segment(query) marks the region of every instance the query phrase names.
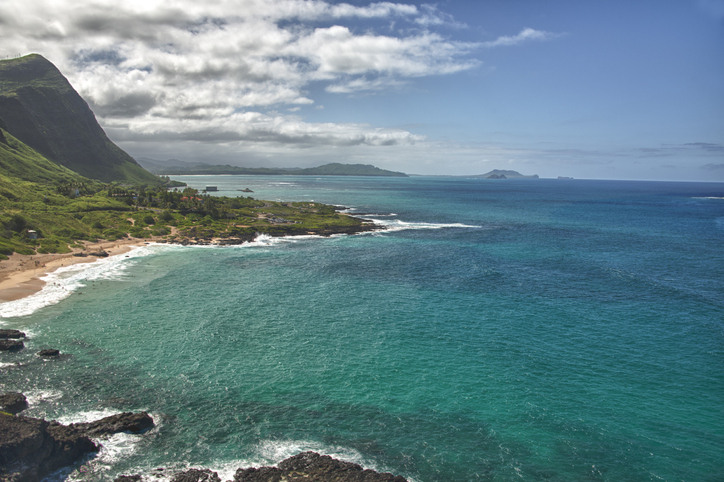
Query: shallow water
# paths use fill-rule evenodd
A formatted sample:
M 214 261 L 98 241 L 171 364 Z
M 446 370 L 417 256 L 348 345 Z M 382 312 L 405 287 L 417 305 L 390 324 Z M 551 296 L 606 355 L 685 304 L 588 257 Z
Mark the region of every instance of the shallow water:
M 390 227 L 387 232 L 330 238 L 264 239 L 243 247 L 146 246 L 123 256 L 51 275 L 49 288 L 34 299 L 0 305 L 3 325 L 31 333 L 24 352 L 0 355 L 2 388 L 28 393 L 32 407 L 27 414 L 72 422 L 128 410 L 149 410 L 159 424 L 143 436 L 119 435 L 104 443 L 104 451 L 68 476 L 72 480 L 108 480 L 118 474 L 199 466 L 212 468 L 228 478 L 238 466 L 273 464 L 302 450 L 313 449 L 418 481 L 510 480 L 718 480 L 724 477 L 724 327 L 724 188 L 722 184 L 537 180 L 489 181 L 447 178 L 323 178 L 228 176 L 179 177 L 194 187 L 218 184 L 222 196 L 250 186 L 258 199 L 309 200 L 338 204 Z M 32 354 L 51 345 L 72 357 L 44 362 Z

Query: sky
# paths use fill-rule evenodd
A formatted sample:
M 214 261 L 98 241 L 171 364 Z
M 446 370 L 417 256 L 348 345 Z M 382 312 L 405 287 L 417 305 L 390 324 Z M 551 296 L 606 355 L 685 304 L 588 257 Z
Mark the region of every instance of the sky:
M 386 169 L 415 174 L 471 175 L 509 168 L 531 176 L 618 179 L 724 181 L 724 0 L 448 0 L 435 3 L 299 0 L 0 0 L 0 58 L 39 53 L 56 65 L 87 102 L 110 138 L 132 156 L 257 167 L 308 167 L 334 162 L 371 164 Z

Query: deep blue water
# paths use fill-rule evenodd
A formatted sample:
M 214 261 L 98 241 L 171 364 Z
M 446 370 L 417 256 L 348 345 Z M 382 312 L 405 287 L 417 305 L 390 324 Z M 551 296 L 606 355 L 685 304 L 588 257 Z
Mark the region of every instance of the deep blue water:
M 47 307 L 56 290 L 19 305 L 0 305 L 1 314 L 32 313 L 1 319 L 4 325 L 30 332 L 28 348 L 19 354 L 0 354 L 0 363 L 21 361 L 23 366 L 2 365 L 1 388 L 29 393 L 33 407 L 27 414 L 72 421 L 128 410 L 149 410 L 160 424 L 144 436 L 119 435 L 106 442 L 104 452 L 69 475 L 72 480 L 108 480 L 120 473 L 147 472 L 155 468 L 210 467 L 228 478 L 236 467 L 275 463 L 301 450 L 313 449 L 418 481 L 537 480 L 709 480 L 724 480 L 724 184 L 555 180 L 483 180 L 450 178 L 390 178 L 202 176 L 178 178 L 197 188 L 216 184 L 224 196 L 250 186 L 259 199 L 308 200 L 344 205 L 391 228 L 382 234 L 262 241 L 253 246 L 222 248 L 150 246 L 94 266 L 58 274 L 51 281 L 75 293 Z M 56 362 L 41 362 L 33 353 L 49 345 L 73 356 Z

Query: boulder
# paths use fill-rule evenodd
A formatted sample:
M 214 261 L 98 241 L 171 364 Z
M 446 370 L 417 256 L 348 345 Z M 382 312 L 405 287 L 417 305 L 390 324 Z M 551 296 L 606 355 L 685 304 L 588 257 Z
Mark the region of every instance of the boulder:
M 338 460 L 331 457 L 313 452 L 303 452 L 279 463 L 277 467 L 270 467 L 238 469 L 232 482 L 270 482 L 291 481 L 300 482 L 304 481 L 335 482 L 408 482 L 405 478 L 388 473 L 381 473 L 368 469 L 364 469 L 358 464 Z
M 153 419 L 145 412 L 135 413 L 125 412 L 120 414 L 114 415 L 92 422 L 71 424 L 70 426 L 89 436 L 94 437 L 106 436 L 122 432 L 140 433 L 154 426 Z
M 40 481 L 47 474 L 60 468 L 75 463 L 87 454 L 98 450 L 97 446 L 86 436 L 73 428 L 40 419 L 20 416 L 12 416 L 0 414 L 0 480 L 31 482 Z
M 27 398 L 21 393 L 14 392 L 11 392 L 0 395 L 0 411 L 12 414 L 14 415 L 28 408 Z
M 171 479 L 171 482 L 222 482 L 217 473 L 218 472 L 213 472 L 208 469 L 195 469 L 193 468 L 177 474 Z
M 115 481 L 113 482 L 140 482 L 144 479 L 139 475 L 122 475 L 113 480 Z
M 44 349 L 37 353 L 40 357 L 47 358 L 54 357 L 58 357 L 60 354 L 59 350 L 55 349 Z
M 15 351 L 20 350 L 24 348 L 24 344 L 22 340 L 8 339 L 0 339 L 0 351 Z
M 0 329 L 0 339 L 14 339 L 25 338 L 26 334 L 25 333 L 18 330 L 12 329 Z

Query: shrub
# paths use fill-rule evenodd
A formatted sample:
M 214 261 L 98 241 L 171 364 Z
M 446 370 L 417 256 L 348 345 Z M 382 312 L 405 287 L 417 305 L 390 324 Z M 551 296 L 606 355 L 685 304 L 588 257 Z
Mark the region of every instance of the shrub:
M 166 222 L 170 221 L 174 219 L 172 214 L 168 211 L 164 211 L 159 215 L 159 219 L 162 221 Z

